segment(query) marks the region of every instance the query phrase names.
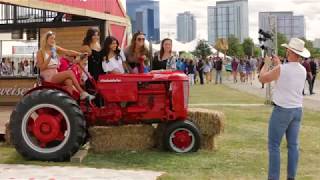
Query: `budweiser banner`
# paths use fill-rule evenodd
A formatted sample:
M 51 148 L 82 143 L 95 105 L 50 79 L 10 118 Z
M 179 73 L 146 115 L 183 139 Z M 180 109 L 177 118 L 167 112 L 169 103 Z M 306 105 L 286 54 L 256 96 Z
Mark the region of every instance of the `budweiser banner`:
M 17 79 L 12 78 L 8 79 L 9 78 L 0 78 L 0 105 L 11 105 L 15 104 L 20 101 L 24 94 L 32 88 L 33 88 L 36 81 L 36 79 L 34 78 L 26 78 L 22 79 L 16 78 Z

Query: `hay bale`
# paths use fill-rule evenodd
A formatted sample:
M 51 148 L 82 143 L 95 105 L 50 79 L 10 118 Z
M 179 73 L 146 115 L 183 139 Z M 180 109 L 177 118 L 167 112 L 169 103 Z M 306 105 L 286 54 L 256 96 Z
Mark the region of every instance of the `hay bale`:
M 102 153 L 110 151 L 125 150 L 135 150 L 137 151 L 154 148 L 155 144 L 155 128 L 150 125 L 128 125 L 124 126 L 111 126 L 107 127 L 103 126 L 95 126 L 90 128 L 89 131 L 91 137 L 90 140 L 90 150 L 97 153 Z
M 201 134 L 206 135 L 212 136 L 213 135 L 218 135 L 223 132 L 224 128 L 224 123 L 225 117 L 223 113 L 222 112 L 214 111 L 206 109 L 198 108 L 190 108 L 188 111 L 188 115 L 190 119 L 191 120 L 199 127 Z
M 155 136 L 156 145 L 155 146 L 157 149 L 164 150 L 163 137 L 166 129 L 166 125 L 165 123 L 161 123 L 156 125 Z
M 9 123 L 6 123 L 5 126 L 5 136 L 4 137 L 6 146 L 7 145 L 13 145 L 12 142 L 11 134 L 9 133 L 11 133 L 9 125 Z
M 212 136 L 206 135 L 202 135 L 201 138 L 201 144 L 200 149 L 205 150 L 212 151 L 216 149 L 215 140 L 215 136 L 211 135 Z

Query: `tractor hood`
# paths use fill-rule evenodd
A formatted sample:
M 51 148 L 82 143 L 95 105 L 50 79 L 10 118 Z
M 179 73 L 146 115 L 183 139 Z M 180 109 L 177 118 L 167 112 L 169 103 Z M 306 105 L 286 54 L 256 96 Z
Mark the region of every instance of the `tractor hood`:
M 188 81 L 188 79 L 187 75 L 181 72 L 177 71 L 151 71 L 153 72 L 142 74 L 111 74 L 101 75 L 100 74 L 98 83 L 103 83 L 128 82 L 141 82 L 160 81 Z

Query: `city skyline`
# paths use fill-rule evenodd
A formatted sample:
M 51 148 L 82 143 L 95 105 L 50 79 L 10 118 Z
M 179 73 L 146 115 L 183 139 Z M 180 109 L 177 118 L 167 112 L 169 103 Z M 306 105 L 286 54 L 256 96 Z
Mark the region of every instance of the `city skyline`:
M 152 41 L 159 42 L 160 40 L 160 31 L 159 10 L 159 3 L 158 1 L 148 0 L 127 0 L 126 2 L 126 6 L 129 7 L 127 11 L 128 16 L 130 17 L 132 26 L 132 30 L 133 32 L 142 31 L 146 34 L 147 39 Z
M 214 43 L 220 38 L 227 38 L 233 35 L 237 38 L 242 42 L 249 37 L 248 9 L 248 0 L 234 0 L 232 1 L 218 1 L 215 6 L 208 6 L 207 11 L 208 17 L 207 15 L 208 27 L 208 40 L 210 44 Z
M 265 31 L 271 31 L 270 22 L 271 21 L 272 23 L 272 18 L 275 18 L 276 22 L 276 28 L 278 33 L 280 33 L 284 34 L 287 38 L 288 39 L 295 37 L 301 38 L 305 38 L 305 30 L 306 28 L 305 23 L 304 16 L 295 16 L 293 12 L 291 11 L 279 11 L 275 12 L 259 12 L 259 29 L 261 29 Z
M 304 15 L 307 29 L 306 30 L 306 38 L 310 40 L 314 40 L 316 38 L 320 38 L 320 31 L 317 30 L 320 22 L 320 14 L 318 13 L 320 10 L 320 1 L 314 0 L 284 0 L 280 1 L 274 0 L 254 0 L 256 1 L 248 0 L 249 10 L 249 35 L 257 44 L 258 32 L 258 20 L 259 12 L 270 11 L 293 11 L 295 15 Z M 176 19 L 171 17 L 176 17 L 178 13 L 181 13 L 185 11 L 189 11 L 195 15 L 197 20 L 197 37 L 203 39 L 207 39 L 207 6 L 216 6 L 216 1 L 208 0 L 160 0 L 160 32 L 161 38 L 168 37 L 168 33 L 171 37 L 175 37 L 176 27 Z M 121 0 L 121 1 L 125 2 L 125 0 Z
M 177 40 L 184 43 L 189 42 L 195 39 L 196 37 L 197 28 L 196 25 L 196 20 L 194 15 L 188 11 L 187 11 L 183 13 L 179 13 L 177 16 Z

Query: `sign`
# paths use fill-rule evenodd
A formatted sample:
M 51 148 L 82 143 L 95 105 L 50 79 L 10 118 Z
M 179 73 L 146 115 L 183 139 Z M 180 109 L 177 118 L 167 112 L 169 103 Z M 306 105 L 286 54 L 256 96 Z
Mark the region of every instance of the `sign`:
M 12 46 L 12 54 L 32 54 L 37 52 L 38 51 L 38 47 L 36 46 Z
M 13 105 L 20 101 L 20 100 L 26 92 L 33 88 L 35 83 L 36 83 L 36 79 L 34 78 L 20 78 L 22 79 L 16 78 L 1 78 L 0 76 L 0 105 Z
M 32 88 L 24 88 L 15 87 L 11 88 L 0 88 L 0 96 L 23 96 L 26 92 L 30 90 Z

